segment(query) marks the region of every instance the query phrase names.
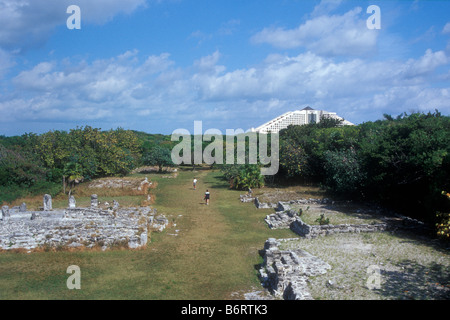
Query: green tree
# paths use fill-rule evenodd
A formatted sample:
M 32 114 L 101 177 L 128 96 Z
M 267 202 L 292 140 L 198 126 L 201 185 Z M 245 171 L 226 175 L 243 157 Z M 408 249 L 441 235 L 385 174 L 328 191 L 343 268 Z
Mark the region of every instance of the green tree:
M 355 150 L 353 149 L 338 151 L 326 151 L 324 154 L 325 163 L 324 167 L 325 171 L 325 177 L 323 184 L 326 190 L 339 195 L 344 195 L 349 198 L 356 195 L 361 195 L 362 188 L 365 178 L 365 173 L 362 169 L 361 163 Z
M 356 146 L 359 133 L 359 127 L 355 126 L 338 126 L 338 121 L 334 121 L 330 119 L 329 123 L 325 121 L 323 124 L 311 124 L 300 126 L 290 126 L 280 132 L 280 176 L 290 178 L 294 177 L 303 178 L 317 182 L 323 182 L 326 177 L 324 168 L 325 164 L 325 152 L 347 150 Z
M 283 140 L 280 146 L 280 154 L 279 158 L 281 170 L 285 171 L 285 176 L 289 178 L 301 176 L 302 175 L 307 163 L 307 156 L 302 146 L 290 140 Z
M 450 117 L 444 117 L 437 111 L 429 114 L 415 113 L 409 115 L 403 114 L 395 118 L 388 116 L 383 120 L 362 124 L 359 139 L 359 152 L 367 177 L 365 181 L 366 194 L 405 212 L 427 219 L 434 217 L 436 210 L 445 204 L 440 194 L 441 190 L 449 190 L 450 184 Z
M 171 150 L 168 149 L 163 147 L 157 146 L 155 146 L 147 153 L 143 156 L 143 162 L 145 165 L 154 166 L 158 166 L 159 168 L 159 172 L 162 172 L 162 168 L 166 166 L 172 166 L 174 165 L 171 158 Z

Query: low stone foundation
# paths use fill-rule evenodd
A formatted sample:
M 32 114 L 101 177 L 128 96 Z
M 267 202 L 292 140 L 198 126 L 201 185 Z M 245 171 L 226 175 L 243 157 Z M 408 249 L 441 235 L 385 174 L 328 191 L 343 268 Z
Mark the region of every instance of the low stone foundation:
M 264 203 L 260 202 L 258 198 L 256 198 L 258 197 L 254 198 L 254 203 L 256 207 L 256 208 L 260 209 L 275 208 L 277 207 L 277 204 L 269 203 Z
M 308 290 L 308 277 L 326 273 L 330 266 L 318 258 L 301 249 L 285 250 L 280 250 L 280 244 L 295 239 L 277 239 L 270 238 L 265 243 L 263 253 L 264 262 L 259 271 L 261 281 L 263 286 L 269 290 L 276 298 L 290 300 L 308 300 L 313 299 Z M 299 217 L 299 210 L 291 210 L 291 204 L 327 204 L 332 206 L 336 203 L 327 199 L 322 200 L 304 199 L 287 202 L 279 202 L 275 208 L 276 212 L 266 216 L 265 221 L 271 229 L 285 229 L 289 228 L 299 236 L 309 239 L 328 235 L 344 233 L 379 232 L 387 230 L 391 232 L 413 229 L 416 233 L 420 230 L 427 234 L 427 226 L 422 222 L 393 213 L 383 214 L 378 223 L 366 224 L 312 225 L 308 225 Z
M 309 238 L 339 233 L 344 233 L 377 232 L 389 230 L 393 232 L 397 230 L 414 230 L 416 233 L 431 234 L 434 230 L 423 222 L 392 212 L 388 212 L 382 217 L 383 223 L 365 224 L 313 225 L 309 225 L 302 221 L 297 211 L 290 209 L 290 204 L 297 203 L 301 200 L 287 202 L 279 202 L 275 207 L 276 212 L 266 216 L 265 221 L 271 229 L 287 229 L 289 228 L 302 237 Z M 311 199 L 301 203 L 307 204 L 312 203 Z
M 248 194 L 243 194 L 245 195 L 240 195 L 240 201 L 246 203 L 250 202 L 254 202 L 255 200 L 256 199 L 252 196 Z
M 256 207 L 256 208 L 261 209 L 273 208 L 277 210 L 278 211 L 284 211 L 289 209 L 291 204 L 322 204 L 335 203 L 329 199 L 325 198 L 326 199 L 312 199 L 314 198 L 306 199 L 302 199 L 286 201 L 279 201 L 276 203 L 268 203 L 260 202 L 260 200 L 256 197 L 252 198 Z M 250 201 L 243 201 L 242 199 L 246 196 L 241 195 L 241 203 L 242 202 L 252 202 Z
M 91 248 L 99 245 L 104 250 L 115 245 L 125 245 L 132 249 L 141 247 L 146 245 L 148 240 L 148 232 L 152 230 L 162 231 L 168 224 L 168 220 L 163 216 L 157 214 L 156 210 L 148 207 L 134 208 L 120 208 L 106 210 L 92 207 L 90 208 L 76 208 L 46 211 L 32 211 L 22 212 L 18 210 L 9 210 L 9 216 L 3 216 L 0 222 L 0 249 L 6 250 L 15 249 L 25 249 L 30 250 L 42 247 L 83 247 Z
M 269 227 L 269 228 L 274 229 L 286 229 L 290 228 L 291 223 L 293 223 L 298 217 L 297 213 L 293 211 L 289 210 L 285 210 L 287 211 L 277 211 L 276 213 L 272 214 L 266 216 L 265 220 Z
M 315 225 L 311 226 L 305 223 L 298 217 L 290 224 L 290 229 L 299 235 L 306 238 L 312 238 L 316 237 L 340 233 L 352 233 L 371 232 L 375 232 L 384 231 L 388 228 L 386 223 L 371 224 L 352 224 L 330 225 Z

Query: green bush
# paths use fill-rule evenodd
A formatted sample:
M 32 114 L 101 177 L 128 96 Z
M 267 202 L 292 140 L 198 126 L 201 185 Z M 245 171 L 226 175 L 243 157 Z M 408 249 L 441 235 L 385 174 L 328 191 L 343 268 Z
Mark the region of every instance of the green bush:
M 324 154 L 324 161 L 325 177 L 323 185 L 326 190 L 338 195 L 346 195 L 351 198 L 354 195 L 359 195 L 362 190 L 362 184 L 365 178 L 363 170 L 362 170 L 360 161 L 354 148 L 349 150 L 337 151 L 326 151 Z
M 253 165 L 247 164 L 245 165 L 224 165 L 221 170 L 225 178 L 230 182 L 230 188 L 241 190 L 247 190 L 250 188 L 259 188 L 264 186 L 265 182 L 264 176 L 261 175 L 260 167 L 257 165 Z
M 436 232 L 438 237 L 446 241 L 450 241 L 450 212 L 446 212 L 444 213 L 438 212 L 436 215 L 437 220 L 436 227 Z M 450 193 L 448 193 L 444 191 L 442 191 L 442 193 L 446 198 L 450 200 Z
M 325 218 L 324 214 L 321 214 L 319 218 L 314 221 L 320 224 L 318 225 L 328 225 L 330 222 L 329 218 Z

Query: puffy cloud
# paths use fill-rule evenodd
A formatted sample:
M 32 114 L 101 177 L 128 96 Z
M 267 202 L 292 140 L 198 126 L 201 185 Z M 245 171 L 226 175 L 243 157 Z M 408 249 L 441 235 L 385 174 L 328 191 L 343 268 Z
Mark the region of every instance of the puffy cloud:
M 311 14 L 312 17 L 315 17 L 323 15 L 328 14 L 337 8 L 342 2 L 342 0 L 322 0 L 319 4 L 315 6 L 313 11 Z
M 404 65 L 403 68 L 405 76 L 409 78 L 428 74 L 433 72 L 437 68 L 444 65 L 449 64 L 450 60 L 444 51 L 440 51 L 434 52 L 430 49 L 427 49 L 425 55 L 421 57 L 417 60 L 413 59 L 408 60 Z
M 118 14 L 123 13 L 127 14 L 146 4 L 146 0 L 94 0 L 96 1 L 85 0 L 0 0 L 0 21 L 2 21 L 2 26 L 0 29 L 0 47 L 11 49 L 25 49 L 31 46 L 38 45 L 46 41 L 56 26 L 61 25 L 65 25 L 69 16 L 66 12 L 68 6 L 76 4 L 80 7 L 82 16 L 82 22 L 91 23 L 103 24 Z
M 141 103 L 138 100 L 149 97 L 154 98 L 157 90 L 154 89 L 161 80 L 157 77 L 166 70 L 169 75 L 169 69 L 172 64 L 168 54 L 147 57 L 142 61 L 138 60 L 136 52 L 127 52 L 119 56 L 109 59 L 100 59 L 89 63 L 85 61 L 73 62 L 68 61 L 60 62 L 56 61 L 42 62 L 33 67 L 18 74 L 12 81 L 14 89 L 10 94 L 10 99 L 4 97 L 0 104 L 0 109 L 9 114 L 9 119 L 26 119 L 30 120 L 38 118 L 47 119 L 74 117 L 72 119 L 89 119 L 101 117 L 110 118 L 113 114 L 124 112 L 123 107 L 140 109 L 148 100 Z M 20 98 L 13 98 L 20 94 Z
M 337 112 L 348 120 L 357 123 L 369 117 L 376 118 L 385 113 L 399 113 L 411 110 L 432 111 L 436 108 L 445 113 L 450 112 L 449 97 L 450 87 L 433 88 L 434 83 L 439 82 L 438 71 L 450 63 L 449 57 L 442 51 L 427 50 L 420 58 L 403 61 L 370 61 L 359 59 L 341 60 L 308 52 L 294 56 L 275 54 L 270 55 L 261 63 L 252 67 L 227 71 L 221 64 L 221 53 L 217 51 L 199 59 L 186 68 L 178 68 L 167 53 L 152 56 L 140 57 L 137 51 L 130 51 L 109 59 L 99 59 L 91 62 L 81 61 L 56 61 L 42 62 L 20 73 L 13 79 L 11 92 L 0 98 L 0 110 L 7 121 L 79 121 L 84 124 L 88 121 L 98 120 L 119 124 L 122 120 L 130 124 L 153 121 L 166 129 L 186 126 L 186 121 L 203 120 L 213 121 L 216 128 L 219 123 L 233 123 L 237 128 L 250 121 L 255 126 L 289 109 L 309 105 L 313 107 Z
M 268 112 L 276 116 L 289 105 L 293 109 L 303 104 L 338 112 L 351 121 L 358 122 L 369 117 L 374 118 L 380 117 L 383 113 L 399 113 L 413 110 L 432 111 L 436 108 L 443 112 L 450 113 L 449 97 L 450 87 L 433 88 L 433 83 L 438 83 L 437 70 L 450 62 L 449 57 L 442 51 L 427 50 L 423 56 L 405 61 L 381 61 L 371 62 L 359 59 L 337 62 L 331 58 L 322 57 L 311 52 L 300 54 L 296 56 L 278 55 L 271 55 L 261 64 L 255 67 L 235 70 L 213 75 L 195 74 L 194 79 L 198 87 L 199 98 L 206 103 L 221 101 L 237 106 L 234 110 L 246 109 L 254 111 L 253 116 L 260 117 Z
M 342 15 L 322 15 L 308 20 L 295 29 L 273 28 L 266 28 L 256 34 L 252 38 L 252 42 L 256 44 L 267 43 L 279 48 L 287 49 L 303 47 L 318 54 L 329 56 L 346 55 L 353 56 L 366 54 L 373 51 L 377 43 L 378 32 L 370 30 L 366 27 L 366 20 L 360 18 L 361 8 L 358 7 Z
M 447 22 L 442 31 L 443 34 L 450 34 L 450 22 Z

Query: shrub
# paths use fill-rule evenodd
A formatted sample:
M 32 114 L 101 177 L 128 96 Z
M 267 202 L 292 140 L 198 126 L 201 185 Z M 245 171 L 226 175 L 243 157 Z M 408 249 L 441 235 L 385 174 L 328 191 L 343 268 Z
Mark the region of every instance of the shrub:
M 438 221 L 436 224 L 436 228 L 437 236 L 441 239 L 448 241 L 450 241 L 450 214 L 449 212 L 445 213 L 438 212 L 436 215 Z M 450 193 L 446 193 L 445 191 L 442 191 L 442 194 L 450 200 Z
M 221 170 L 225 177 L 230 183 L 230 188 L 233 188 L 241 190 L 247 190 L 250 188 L 258 188 L 263 187 L 265 182 L 264 178 L 261 174 L 259 165 L 253 165 L 247 164 L 245 165 L 224 165 Z
M 360 189 L 365 177 L 364 173 L 361 168 L 361 163 L 354 149 L 342 151 L 326 151 L 324 155 L 325 163 L 324 167 L 326 176 L 323 185 L 325 189 L 339 195 L 344 195 L 351 196 L 359 193 Z
M 330 223 L 329 218 L 325 218 L 324 214 L 321 214 L 319 218 L 314 221 L 320 224 L 318 225 L 328 225 Z

